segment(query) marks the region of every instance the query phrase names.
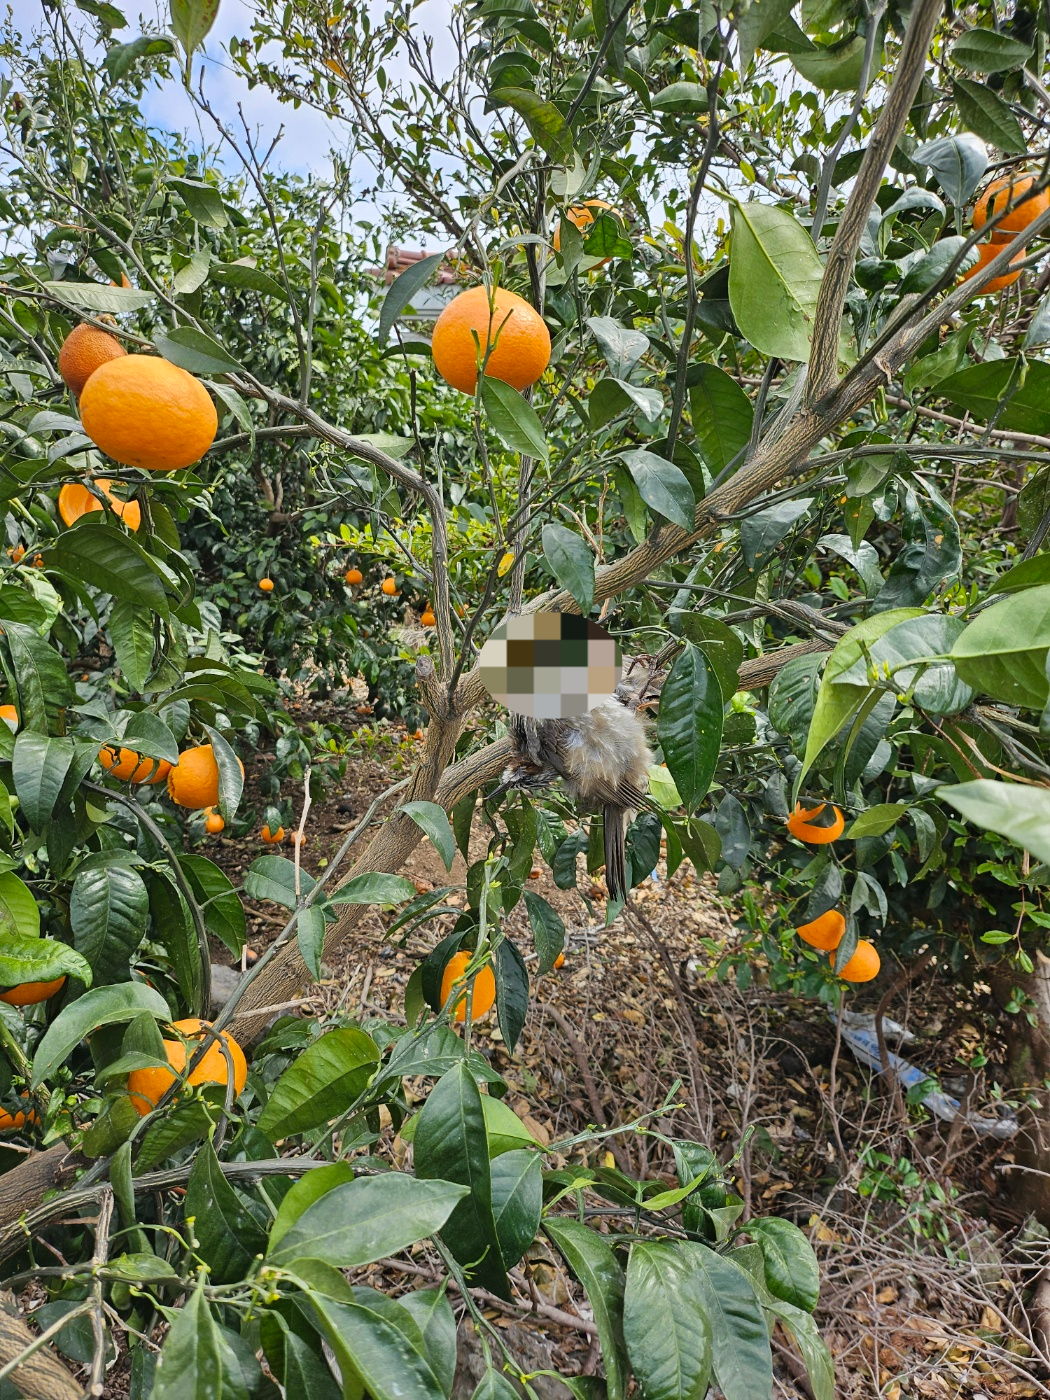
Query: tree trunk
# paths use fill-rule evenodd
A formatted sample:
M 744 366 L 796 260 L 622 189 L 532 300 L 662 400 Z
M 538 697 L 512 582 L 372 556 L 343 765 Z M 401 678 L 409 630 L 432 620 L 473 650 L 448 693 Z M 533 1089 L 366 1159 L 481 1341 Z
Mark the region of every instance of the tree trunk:
M 1034 1214 L 1042 1224 L 1050 1226 L 1050 1092 L 1045 1086 L 1050 1080 L 1050 957 L 1036 951 L 1034 971 L 1029 976 L 1007 967 L 993 971 L 991 981 L 996 1001 L 1004 1008 L 1011 999 L 1012 988 L 1019 987 L 1030 1001 L 1025 1011 L 1004 1015 L 1003 1024 L 1008 1051 L 1009 1082 L 1016 1091 L 1030 1094 L 1033 1102 L 1020 1110 L 1020 1130 L 1015 1141 L 1015 1156 L 1018 1169 L 1003 1173 L 1012 1199 L 1020 1209 Z

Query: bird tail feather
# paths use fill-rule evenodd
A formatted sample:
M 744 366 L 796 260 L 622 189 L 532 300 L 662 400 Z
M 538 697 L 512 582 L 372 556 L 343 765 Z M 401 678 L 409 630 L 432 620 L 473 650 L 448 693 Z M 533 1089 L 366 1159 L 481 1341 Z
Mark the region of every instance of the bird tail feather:
M 605 805 L 604 812 L 605 877 L 609 895 L 612 899 L 626 901 L 628 893 L 627 882 L 627 864 L 625 842 L 627 823 L 627 812 L 619 806 Z

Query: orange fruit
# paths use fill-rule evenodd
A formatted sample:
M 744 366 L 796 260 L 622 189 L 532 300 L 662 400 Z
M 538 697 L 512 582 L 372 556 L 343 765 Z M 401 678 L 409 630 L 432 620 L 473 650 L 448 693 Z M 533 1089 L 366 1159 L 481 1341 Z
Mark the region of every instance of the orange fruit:
M 432 351 L 436 370 L 453 387 L 472 396 L 476 389 L 479 362 L 484 361 L 486 350 L 491 347 L 484 373 L 522 391 L 536 382 L 547 367 L 551 352 L 551 338 L 543 319 L 527 301 L 504 288 L 496 288 L 490 305 L 488 289 L 482 285 L 460 293 L 442 311 L 435 324 L 432 335 Z
M 809 844 L 826 844 L 832 842 L 841 835 L 845 825 L 845 819 L 840 809 L 831 804 L 832 819 L 829 825 L 816 825 L 812 824 L 827 810 L 829 804 L 821 803 L 810 809 L 804 809 L 800 802 L 786 820 L 788 831 L 798 839 Z
M 152 471 L 174 471 L 198 461 L 212 444 L 218 427 L 216 408 L 203 384 L 181 368 L 155 356 L 133 354 L 109 361 L 93 372 L 79 401 L 83 430 L 104 453 L 120 463 Z
M 146 1116 L 167 1090 L 183 1073 L 189 1057 L 194 1053 L 195 1045 L 166 1039 L 162 1042 L 171 1069 L 158 1066 L 134 1070 L 128 1075 L 127 1088 L 133 1104 L 141 1116 Z M 212 1040 L 199 1064 L 189 1075 L 189 1084 L 226 1084 L 229 1078 L 226 1059 L 218 1040 Z M 238 1095 L 244 1090 L 247 1077 L 247 1065 L 243 1051 L 232 1035 L 222 1031 L 219 1038 L 228 1046 L 233 1064 L 235 1090 Z M 190 1041 L 199 1040 L 211 1023 L 193 1018 L 173 1022 L 173 1029 Z
M 262 840 L 268 844 L 279 844 L 283 841 L 285 834 L 283 826 L 279 826 L 275 832 L 271 832 L 269 825 L 264 825 L 261 830 L 260 835 Z
M 205 821 L 205 828 L 207 833 L 215 835 L 221 833 L 225 827 L 225 822 L 221 814 L 212 809 L 208 809 Z
M 592 211 L 612 210 L 612 206 L 606 201 L 599 198 L 587 200 L 581 205 L 572 207 L 567 210 L 566 215 L 569 222 L 582 232 L 595 222 L 596 215 Z M 555 251 L 560 251 L 560 222 L 555 227 L 552 240 Z
M 436 619 L 434 614 L 429 608 L 421 615 L 421 623 L 425 628 L 430 628 L 436 626 Z
M 557 970 L 565 965 L 566 960 L 564 952 L 560 952 L 557 956 L 553 964 L 553 969 Z
M 496 996 L 495 978 L 491 966 L 483 966 L 473 978 L 472 1019 L 476 1020 L 486 1014 L 494 1004 Z M 441 1001 L 443 1006 L 448 1002 L 454 983 L 459 980 L 470 961 L 472 955 L 465 950 L 454 954 L 446 965 L 443 973 L 441 987 Z M 464 1022 L 466 1018 L 467 1000 L 467 987 L 462 986 L 452 1014 L 455 1022 Z
M 838 974 L 843 980 L 854 983 L 863 983 L 874 979 L 880 971 L 881 961 L 878 952 L 868 940 L 859 940 L 853 955 Z M 833 952 L 831 958 L 831 965 L 834 970 L 835 957 Z
M 395 596 L 398 591 L 396 580 L 392 577 L 385 578 L 380 586 L 383 593 L 389 596 Z
M 34 567 L 42 568 L 46 565 L 42 554 L 36 554 L 32 562 Z
M 990 261 L 1004 249 L 1002 243 L 991 242 L 976 244 L 975 249 L 979 260 L 973 267 L 961 274 L 959 281 L 964 282 L 981 274 Z M 976 295 L 986 295 L 1001 291 L 1017 280 L 1021 274 L 1020 268 L 1015 271 L 1010 271 L 992 278 L 978 291 Z M 1024 253 L 1020 253 L 1010 261 L 1011 269 L 1022 260 Z
M 811 921 L 796 928 L 797 935 L 807 944 L 823 951 L 831 951 L 838 947 L 846 929 L 846 920 L 839 910 L 831 909 Z
M 116 337 L 87 323 L 79 323 L 67 336 L 60 349 L 57 365 L 61 377 L 73 394 L 79 398 L 89 378 L 102 364 L 127 357 L 127 352 Z
M 1014 175 L 995 180 L 983 193 L 975 204 L 972 225 L 975 231 L 982 228 L 1011 202 L 1023 195 L 1034 183 L 1033 177 Z M 1050 207 L 1050 190 L 1045 189 L 1029 198 L 1025 199 L 1006 215 L 992 232 L 992 242 L 1008 242 Z
M 19 544 L 7 551 L 14 564 L 19 564 L 23 558 L 26 552 L 23 544 Z
M 107 773 L 121 781 L 136 783 L 156 784 L 167 778 L 172 769 L 172 765 L 166 761 L 143 757 L 134 751 L 122 747 L 118 750 L 115 746 L 106 745 L 100 750 L 99 759 Z
M 169 796 L 178 805 L 193 809 L 200 809 L 217 806 L 219 801 L 219 772 L 211 744 L 189 748 L 181 753 L 178 764 L 168 774 L 167 783 Z M 243 777 L 244 770 L 243 763 L 238 759 Z
M 58 992 L 66 982 L 66 975 L 44 982 L 28 982 L 6 990 L 0 994 L 0 1001 L 13 1006 L 23 1006 L 34 1005 L 47 1000 Z
M 15 706 L 11 704 L 0 705 L 0 719 L 6 722 L 13 731 L 17 728 L 19 721 L 19 717 Z
M 102 504 L 84 484 L 77 482 L 63 484 L 59 493 L 57 505 L 60 517 L 67 526 L 71 526 L 86 513 L 103 510 Z M 132 531 L 137 531 L 141 524 L 141 511 L 139 503 L 135 501 L 126 502 L 112 495 L 110 480 L 96 479 L 95 485 L 102 491 L 114 513 L 124 521 Z
M 38 1116 L 31 1108 L 24 1112 L 18 1112 L 13 1115 L 4 1110 L 0 1110 L 0 1131 L 15 1131 L 23 1127 L 27 1122 L 35 1124 L 38 1120 Z M 28 1091 L 23 1091 L 21 1095 L 23 1099 L 28 1099 Z
M 268 577 L 264 577 L 259 581 L 259 585 L 260 590 L 267 593 L 272 592 L 274 588 L 274 581 Z
M 345 581 L 348 585 L 353 586 L 359 585 L 363 580 L 363 575 L 360 570 L 351 567 L 344 575 Z

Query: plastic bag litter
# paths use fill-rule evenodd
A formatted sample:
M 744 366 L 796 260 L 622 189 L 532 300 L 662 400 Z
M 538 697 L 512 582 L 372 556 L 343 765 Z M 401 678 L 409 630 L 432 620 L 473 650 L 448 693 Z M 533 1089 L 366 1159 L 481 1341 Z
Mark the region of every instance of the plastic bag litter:
M 875 1017 L 871 1014 L 846 1011 L 841 1016 L 841 1035 L 857 1060 L 881 1074 L 882 1064 L 877 1038 Z M 965 1115 L 966 1124 L 977 1134 L 1007 1140 L 1016 1135 L 1019 1126 L 1016 1117 L 1004 1107 L 999 1115 L 971 1113 Z M 960 1101 L 938 1089 L 932 1089 L 921 1098 L 922 1105 L 943 1121 L 954 1121 L 963 1110 Z M 887 1051 L 889 1061 L 905 1089 L 912 1089 L 930 1078 L 917 1066 L 891 1051 Z M 915 1037 L 900 1024 L 888 1018 L 883 1019 L 885 1038 L 905 1044 L 914 1042 Z M 836 1022 L 836 1014 L 831 1012 L 831 1021 Z

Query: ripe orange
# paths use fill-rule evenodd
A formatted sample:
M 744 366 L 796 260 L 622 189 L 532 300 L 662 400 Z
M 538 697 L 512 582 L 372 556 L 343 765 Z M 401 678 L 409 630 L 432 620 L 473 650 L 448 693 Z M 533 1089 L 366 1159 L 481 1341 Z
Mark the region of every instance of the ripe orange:
M 272 592 L 275 586 L 273 580 L 268 577 L 264 577 L 259 581 L 259 585 L 260 590 L 267 593 Z
M 1033 177 L 1014 175 L 995 180 L 983 193 L 975 204 L 972 225 L 975 231 L 980 229 L 1011 202 L 1023 195 L 1034 183 Z M 1044 189 L 1019 204 L 1005 216 L 992 232 L 992 242 L 1008 242 L 1050 207 L 1050 190 Z
M 133 1104 L 141 1116 L 146 1116 L 167 1090 L 183 1073 L 188 1060 L 196 1048 L 192 1042 L 199 1039 L 211 1023 L 193 1018 L 173 1022 L 173 1029 L 181 1034 L 190 1042 L 188 1046 L 180 1040 L 163 1040 L 164 1047 L 171 1070 L 160 1066 L 134 1070 L 128 1075 L 127 1088 Z M 228 1080 L 227 1062 L 218 1040 L 212 1040 L 199 1064 L 189 1075 L 189 1083 L 195 1085 L 215 1083 L 226 1084 Z M 235 1090 L 238 1095 L 244 1090 L 247 1077 L 247 1065 L 243 1051 L 232 1035 L 222 1031 L 219 1038 L 228 1046 L 233 1064 Z
M 813 824 L 826 810 L 830 804 L 822 803 L 813 808 L 804 809 L 800 802 L 786 820 L 788 831 L 798 839 L 809 844 L 826 844 L 832 842 L 841 835 L 845 825 L 845 819 L 840 809 L 831 804 L 832 819 L 830 825 L 817 825 Z
M 831 951 L 838 947 L 846 929 L 846 920 L 839 910 L 831 909 L 807 923 L 796 928 L 796 933 L 807 944 L 823 951 Z
M 103 510 L 102 504 L 86 486 L 78 482 L 63 484 L 58 497 L 58 512 L 66 526 L 71 526 L 86 513 Z M 141 509 L 137 501 L 126 502 L 112 495 L 110 481 L 100 478 L 94 482 L 106 498 L 115 514 L 122 519 L 132 531 L 138 531 L 141 523 Z
M 839 973 L 843 980 L 854 983 L 863 983 L 874 979 L 880 971 L 881 961 L 878 953 L 874 946 L 866 940 L 859 940 L 854 953 Z M 834 970 L 835 956 L 832 952 L 831 965 Z
M 363 575 L 361 571 L 355 568 L 351 568 L 345 572 L 345 581 L 348 585 L 353 586 L 359 585 L 363 580 Z
M 121 747 L 118 751 L 114 746 L 106 745 L 100 750 L 99 759 L 107 773 L 121 781 L 154 785 L 166 779 L 172 770 L 170 762 L 143 757 L 134 751 Z
M 382 592 L 388 596 L 395 596 L 398 591 L 396 580 L 392 577 L 385 578 L 381 585 Z
M 567 210 L 566 217 L 576 228 L 582 232 L 595 222 L 596 214 L 591 211 L 612 210 L 612 206 L 606 201 L 599 198 L 585 200 L 582 205 L 572 207 Z M 555 226 L 552 240 L 555 251 L 560 251 L 560 223 Z
M 283 841 L 285 834 L 284 826 L 279 826 L 275 832 L 271 832 L 269 825 L 264 825 L 261 830 L 260 835 L 263 841 L 268 844 L 279 844 Z
M 205 824 L 206 833 L 216 835 L 223 831 L 225 827 L 225 822 L 221 814 L 209 808 L 206 815 Z
M 504 288 L 495 288 L 491 308 L 487 288 L 481 285 L 460 293 L 442 311 L 435 324 L 432 336 L 432 353 L 438 373 L 453 387 L 472 396 L 476 389 L 479 363 L 485 360 L 485 351 L 491 346 L 485 370 L 486 375 L 504 382 L 521 391 L 535 383 L 547 367 L 551 352 L 551 338 L 543 319 L 527 301 Z
M 15 706 L 11 704 L 0 705 L 0 719 L 6 722 L 13 731 L 17 728 L 19 721 L 19 717 Z
M 426 628 L 430 628 L 436 626 L 436 619 L 434 614 L 429 608 L 421 615 L 421 624 Z
M 211 744 L 189 748 L 181 753 L 178 764 L 170 770 L 167 781 L 169 795 L 176 804 L 193 809 L 199 809 L 217 806 L 219 801 L 219 772 Z M 242 774 L 244 770 L 243 763 L 238 759 Z
M 27 982 L 6 990 L 0 994 L 0 1001 L 13 1006 L 23 1006 L 34 1005 L 47 1000 L 58 992 L 66 982 L 66 975 L 44 982 Z
M 491 966 L 483 966 L 473 978 L 472 1019 L 476 1020 L 488 1013 L 494 1004 L 496 996 L 495 978 Z M 465 950 L 454 954 L 446 965 L 443 973 L 441 987 L 441 1001 L 443 1006 L 448 1002 L 454 983 L 459 980 L 470 961 L 472 955 Z M 466 1018 L 467 1000 L 467 988 L 463 985 L 453 1011 L 453 1019 L 457 1022 L 464 1022 Z
M 87 323 L 80 323 L 72 330 L 63 343 L 58 356 L 58 369 L 61 377 L 73 394 L 79 398 L 89 378 L 101 365 L 116 359 L 127 358 L 127 353 L 119 341 L 109 333 Z
M 174 471 L 198 461 L 211 446 L 218 427 L 216 408 L 203 384 L 181 368 L 155 356 L 133 354 L 107 362 L 92 374 L 80 399 L 81 421 L 85 432 L 103 452 L 120 463 L 152 471 Z
M 42 568 L 46 565 L 42 554 L 36 554 L 32 562 L 34 567 Z
M 1003 250 L 1002 243 L 992 242 L 977 244 L 974 249 L 978 256 L 978 261 L 973 267 L 961 274 L 959 281 L 964 282 L 981 274 L 990 261 Z M 1018 279 L 1022 273 L 1019 267 L 1017 271 L 1009 271 L 991 279 L 975 294 L 986 295 L 1001 291 Z M 1009 262 L 1011 268 L 1022 260 L 1024 253 L 1020 253 Z
M 34 1110 L 29 1109 L 24 1112 L 18 1112 L 13 1115 L 4 1110 L 0 1110 L 0 1131 L 15 1131 L 23 1127 L 27 1122 L 34 1123 L 38 1122 L 38 1117 Z M 28 1090 L 22 1092 L 21 1097 L 28 1100 Z
M 19 564 L 23 558 L 26 552 L 23 544 L 19 544 L 8 550 L 9 556 L 15 565 Z
M 557 956 L 553 964 L 553 969 L 557 970 L 565 965 L 566 960 L 564 952 L 560 952 Z

